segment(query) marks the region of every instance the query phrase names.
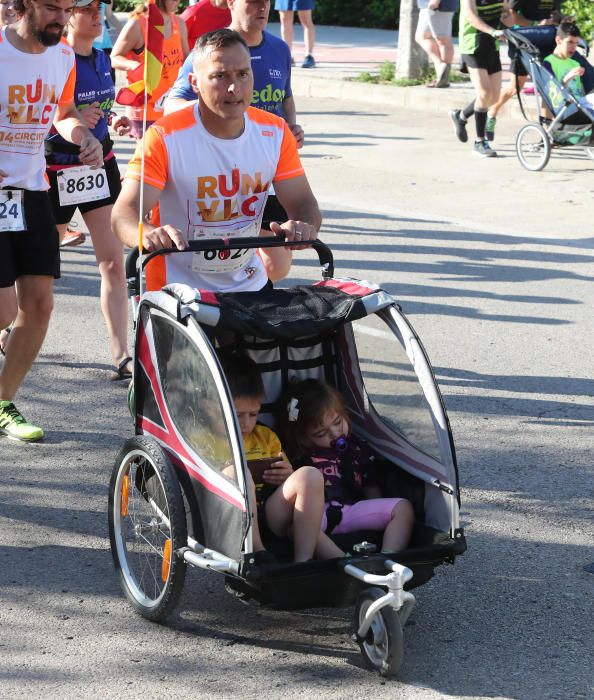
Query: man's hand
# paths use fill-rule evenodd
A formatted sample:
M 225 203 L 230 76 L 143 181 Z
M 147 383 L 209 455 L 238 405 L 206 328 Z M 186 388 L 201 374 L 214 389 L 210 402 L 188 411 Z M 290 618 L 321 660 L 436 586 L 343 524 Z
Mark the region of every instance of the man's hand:
M 128 117 L 124 116 L 120 116 L 113 122 L 112 127 L 120 137 L 129 134 L 131 130 L 131 123 Z
M 291 132 L 295 138 L 297 142 L 297 148 L 299 149 L 303 146 L 304 142 L 304 131 L 302 127 L 298 124 L 289 124 L 288 126 Z
M 432 10 L 436 10 L 438 9 L 440 4 L 440 0 L 429 0 L 428 7 L 428 9 Z
M 1 185 L 5 177 L 8 177 L 8 173 L 2 170 L 0 170 L 0 183 Z
M 150 231 L 143 234 L 143 246 L 146 251 L 150 252 L 164 248 L 171 248 L 175 247 L 179 250 L 186 250 L 188 245 L 180 231 L 172 226 L 168 225 L 164 225 L 155 228 Z
M 80 150 L 79 159 L 84 165 L 88 165 L 95 169 L 103 166 L 103 148 L 101 143 L 93 135 L 83 136 L 80 145 Z
M 290 220 L 282 224 L 275 222 L 270 222 L 270 230 L 276 235 L 285 234 L 287 242 L 297 242 L 301 243 L 317 239 L 317 231 L 314 226 L 306 222 Z M 298 245 L 289 246 L 291 250 L 298 250 L 309 246 Z
M 81 110 L 79 112 L 83 122 L 89 129 L 93 129 L 104 115 L 103 111 L 100 107 L 99 102 L 94 102 Z

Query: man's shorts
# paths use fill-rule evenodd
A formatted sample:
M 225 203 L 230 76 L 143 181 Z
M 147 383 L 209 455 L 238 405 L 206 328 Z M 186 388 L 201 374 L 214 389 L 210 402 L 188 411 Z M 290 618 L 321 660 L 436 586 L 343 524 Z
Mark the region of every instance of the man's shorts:
M 121 189 L 121 184 L 120 173 L 115 156 L 111 157 L 104 163 L 107 182 L 110 192 L 110 196 L 106 198 L 76 205 L 71 205 L 61 206 L 59 200 L 59 194 L 57 180 L 57 170 L 48 170 L 46 171 L 50 184 L 50 188 L 49 193 L 53 209 L 56 224 L 65 224 L 70 222 L 77 208 L 83 214 L 90 211 L 114 204 Z
M 426 8 L 420 10 L 417 28 L 417 34 L 426 34 L 437 37 L 452 37 L 452 30 L 453 12 L 443 12 Z
M 315 6 L 315 0 L 275 0 L 275 4 L 274 9 L 278 11 L 290 11 L 313 10 Z
M 478 69 L 483 69 L 487 71 L 489 75 L 501 72 L 502 68 L 498 49 L 494 37 L 480 31 L 477 36 L 477 47 L 474 53 L 470 54 L 463 53 L 461 57 L 468 67 Z
M 22 231 L 0 231 L 0 288 L 11 287 L 19 277 L 26 275 L 50 276 L 56 278 L 60 278 L 60 263 L 58 233 L 55 225 L 50 198 L 47 192 L 23 190 L 23 206 L 26 230 Z M 3 189 L 21 189 L 8 187 Z

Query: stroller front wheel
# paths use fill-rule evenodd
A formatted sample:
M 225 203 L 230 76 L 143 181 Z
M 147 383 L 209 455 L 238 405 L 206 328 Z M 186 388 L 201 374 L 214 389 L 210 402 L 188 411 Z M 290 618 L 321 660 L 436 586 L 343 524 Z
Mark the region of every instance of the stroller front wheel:
M 402 626 L 399 615 L 393 608 L 387 606 L 380 609 L 374 617 L 368 632 L 364 639 L 359 642 L 360 649 L 367 663 L 373 668 L 379 671 L 382 676 L 392 676 L 397 672 L 401 665 L 403 658 L 404 643 Z M 384 590 L 374 587 L 362 590 L 355 611 L 355 629 L 359 629 L 370 606 L 385 594 Z
M 586 147 L 585 149 L 586 153 L 590 159 L 594 160 L 594 147 Z
M 126 441 L 116 460 L 110 482 L 108 515 L 111 550 L 124 592 L 136 611 L 151 621 L 162 621 L 175 605 L 182 591 L 185 578 L 186 562 L 175 553 L 187 544 L 187 526 L 180 486 L 171 463 L 155 441 L 145 436 L 137 436 Z
M 550 158 L 551 150 L 551 144 L 548 136 L 545 130 L 538 124 L 529 123 L 522 127 L 518 133 L 516 140 L 516 150 L 517 156 L 521 164 L 529 171 L 540 171 L 546 167 Z

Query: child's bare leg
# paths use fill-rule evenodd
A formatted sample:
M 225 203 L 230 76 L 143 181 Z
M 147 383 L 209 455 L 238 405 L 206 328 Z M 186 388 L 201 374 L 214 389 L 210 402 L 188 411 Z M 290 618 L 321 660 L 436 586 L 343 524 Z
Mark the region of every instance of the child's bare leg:
M 321 523 L 324 507 L 324 494 L 323 475 L 313 467 L 302 467 L 293 473 L 267 500 L 265 505 L 267 522 L 272 531 L 279 536 L 284 536 L 291 530 L 293 534 L 295 561 L 307 561 L 313 557 L 319 542 L 321 533 Z
M 252 524 L 252 551 L 254 552 L 261 551 L 265 549 L 261 539 L 259 528 L 257 512 L 257 505 L 255 484 L 251 475 L 248 470 L 250 497 L 250 503 L 252 510 L 253 517 Z M 223 468 L 221 473 L 233 480 L 235 480 L 235 469 L 231 464 L 230 466 Z
M 382 551 L 387 552 L 396 552 L 406 548 L 410 539 L 414 522 L 414 512 L 411 503 L 403 498 L 397 503 L 392 512 L 392 518 L 385 530 L 382 545 Z
M 343 557 L 345 554 L 326 534 L 320 531 L 320 535 L 315 549 L 315 556 L 319 559 L 327 559 Z

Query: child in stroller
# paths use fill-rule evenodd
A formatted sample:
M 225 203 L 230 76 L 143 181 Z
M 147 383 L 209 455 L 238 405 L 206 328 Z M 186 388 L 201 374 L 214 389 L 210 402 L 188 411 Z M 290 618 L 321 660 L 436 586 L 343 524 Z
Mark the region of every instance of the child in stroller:
M 327 534 L 339 535 L 355 531 L 369 530 L 383 532 L 381 551 L 393 553 L 405 549 L 409 542 L 414 522 L 414 511 L 410 502 L 402 498 L 382 498 L 374 469 L 375 456 L 368 443 L 350 433 L 350 423 L 345 404 L 340 394 L 329 385 L 314 379 L 307 379 L 291 385 L 283 419 L 287 445 L 291 444 L 299 458 L 296 464 L 313 464 L 324 476 L 326 508 L 322 525 Z
M 570 92 L 586 110 L 594 108 L 594 92 L 588 92 L 594 86 L 585 84 L 584 79 L 586 72 L 586 68 L 574 58 L 582 35 L 577 25 L 572 22 L 562 22 L 557 29 L 555 40 L 556 46 L 553 52 L 544 59 L 544 67 L 563 85 L 567 87 Z M 557 110 L 563 103 L 563 96 L 558 93 L 552 83 L 549 89 L 549 96 L 553 105 Z M 587 124 L 591 121 L 581 112 L 577 112 L 566 119 L 564 123 L 573 124 Z
M 260 532 L 260 525 L 271 530 L 276 537 L 283 538 L 289 536 L 293 539 L 294 562 L 308 561 L 313 558 L 327 559 L 344 556 L 344 552 L 336 546 L 322 530 L 321 526 L 324 509 L 324 489 L 322 476 L 315 467 L 305 466 L 295 472 L 284 456 L 279 438 L 270 428 L 256 422 L 265 394 L 262 379 L 255 362 L 246 355 L 234 352 L 230 353 L 221 352 L 219 356 L 232 396 L 244 444 L 248 465 L 255 460 L 275 459 L 261 475 L 251 478 L 250 484 L 253 502 L 257 507 L 257 515 L 253 522 L 253 540 L 254 562 L 258 564 L 273 563 L 275 556 L 264 548 Z

